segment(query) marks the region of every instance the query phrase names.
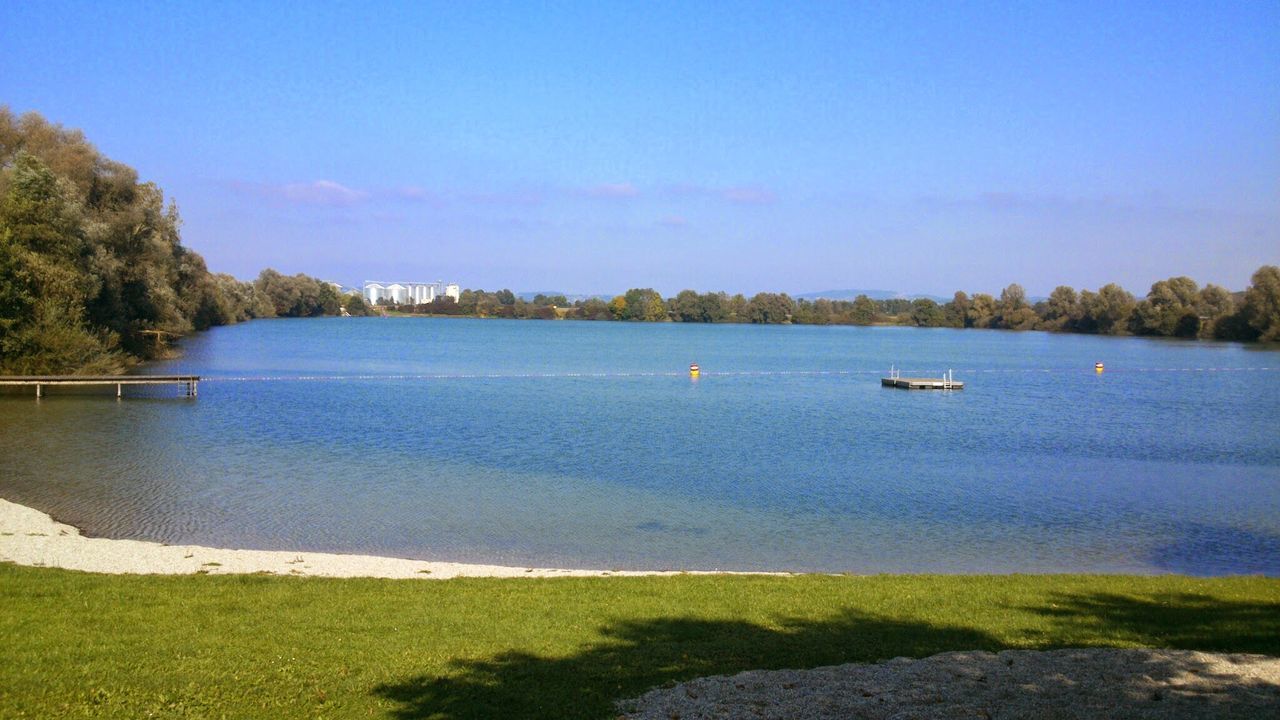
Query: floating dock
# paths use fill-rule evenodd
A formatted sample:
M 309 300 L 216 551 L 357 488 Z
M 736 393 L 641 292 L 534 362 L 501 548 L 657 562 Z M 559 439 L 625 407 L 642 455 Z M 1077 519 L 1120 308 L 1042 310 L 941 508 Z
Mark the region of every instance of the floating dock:
M 950 370 L 941 378 L 902 377 L 897 369 L 891 369 L 889 376 L 881 378 L 882 386 L 906 389 L 962 390 L 965 384 L 961 381 L 955 381 Z
M 199 375 L 49 375 L 47 376 L 0 376 L 0 386 L 34 386 L 36 398 L 42 398 L 44 386 L 116 386 L 116 397 L 122 397 L 122 390 L 124 385 L 178 385 L 184 387 L 186 397 L 197 397 Z

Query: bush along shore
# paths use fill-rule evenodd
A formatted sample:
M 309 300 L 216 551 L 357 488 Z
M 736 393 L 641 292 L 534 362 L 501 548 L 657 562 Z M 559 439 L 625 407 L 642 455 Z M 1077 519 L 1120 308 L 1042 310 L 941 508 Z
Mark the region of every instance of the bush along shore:
M 229 275 L 210 273 L 201 255 L 181 245 L 178 207 L 155 184 L 139 181 L 136 170 L 101 155 L 80 133 L 51 124 L 35 113 L 17 117 L 0 105 L 0 374 L 114 373 L 141 361 L 165 356 L 172 340 L 193 331 L 259 317 L 337 315 L 341 297 L 332 285 L 304 275 L 285 276 L 268 268 L 254 282 L 242 282 Z
M 751 297 L 685 290 L 668 299 L 651 288 L 634 288 L 610 299 L 596 297 L 569 301 L 565 296 L 538 294 L 528 301 L 506 289 L 494 292 L 466 289 L 457 300 L 445 297 L 426 304 L 401 304 L 380 300 L 378 310 L 407 314 L 535 319 L 574 319 L 608 321 L 838 325 L 902 325 L 922 327 L 977 328 L 1170 337 L 1272 342 L 1280 340 L 1280 266 L 1263 266 L 1254 273 L 1250 288 L 1234 293 L 1212 284 L 1201 287 L 1191 278 L 1177 277 L 1156 282 L 1142 300 L 1117 285 L 1107 284 L 1095 292 L 1060 285 L 1048 298 L 1032 303 L 1018 283 L 1007 286 L 997 298 L 988 294 L 958 292 L 945 304 L 926 298 L 872 299 L 862 294 L 852 300 L 794 299 L 784 293 L 759 293 Z M 370 312 L 362 299 L 355 298 L 359 315 Z

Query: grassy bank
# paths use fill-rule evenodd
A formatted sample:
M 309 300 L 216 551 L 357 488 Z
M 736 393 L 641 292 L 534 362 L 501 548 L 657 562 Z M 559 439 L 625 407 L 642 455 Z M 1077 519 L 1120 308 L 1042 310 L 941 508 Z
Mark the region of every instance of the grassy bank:
M 1280 654 L 1280 580 L 1255 578 L 1195 579 L 1182 577 L 1052 576 L 708 577 L 407 581 L 230 576 L 107 576 L 0 564 L 0 716 L 521 718 L 608 717 L 612 701 L 670 681 L 755 668 L 807 667 L 967 649 L 1046 648 L 1069 646 L 1155 646 Z

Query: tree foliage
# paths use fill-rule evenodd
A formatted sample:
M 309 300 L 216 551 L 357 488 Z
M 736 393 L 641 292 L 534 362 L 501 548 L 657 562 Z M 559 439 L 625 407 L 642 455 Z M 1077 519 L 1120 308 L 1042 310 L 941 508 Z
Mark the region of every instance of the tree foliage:
M 901 324 L 928 327 L 969 327 L 1121 335 L 1129 333 L 1191 338 L 1196 336 L 1243 341 L 1280 338 L 1280 268 L 1265 266 L 1254 275 L 1252 287 L 1238 298 L 1216 284 L 1200 288 L 1187 277 L 1156 282 L 1143 302 L 1113 282 L 1094 291 L 1058 286 L 1048 297 L 1032 305 L 1021 285 L 1011 283 L 997 298 L 989 294 L 957 292 L 943 305 L 929 298 L 873 300 L 862 294 L 852 300 L 796 300 L 783 293 L 759 293 L 750 298 L 720 292 L 700 293 L 689 288 L 665 300 L 652 288 L 634 288 L 609 300 L 586 298 L 556 312 L 552 307 L 561 297 L 536 297 L 528 304 L 510 291 L 464 290 L 460 301 L 398 306 L 399 311 L 485 317 L 692 322 L 727 323 L 842 325 Z M 268 272 L 271 284 L 282 279 Z
M 1195 282 L 1187 277 L 1176 277 L 1154 283 L 1146 298 L 1136 304 L 1130 322 L 1134 334 L 1185 337 L 1196 337 L 1200 330 L 1199 298 L 1200 290 Z
M 1241 310 L 1243 319 L 1259 340 L 1270 342 L 1280 341 L 1280 266 L 1264 266 L 1254 273 L 1251 286 L 1245 293 Z
M 169 340 L 194 330 L 279 313 L 253 285 L 209 272 L 202 257 L 181 244 L 179 210 L 154 183 L 140 182 L 134 169 L 103 156 L 77 131 L 64 129 L 33 113 L 18 117 L 0 106 L 0 373 L 94 373 L 119 371 L 138 360 L 165 354 Z M 338 312 L 334 290 L 310 278 L 318 304 L 306 306 L 309 314 Z

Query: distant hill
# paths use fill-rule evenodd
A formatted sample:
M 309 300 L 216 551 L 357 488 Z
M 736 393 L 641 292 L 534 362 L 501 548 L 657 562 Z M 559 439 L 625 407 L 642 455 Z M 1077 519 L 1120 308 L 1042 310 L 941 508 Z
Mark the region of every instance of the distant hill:
M 593 298 L 606 300 L 610 300 L 613 295 L 597 294 L 569 293 L 562 291 L 543 290 L 541 291 L 525 291 L 515 292 L 516 296 L 527 302 L 531 302 L 537 295 L 543 295 L 547 297 L 551 297 L 563 294 L 570 303 Z
M 942 304 L 948 302 L 953 298 L 926 294 L 909 294 L 891 290 L 873 289 L 839 289 L 821 291 L 792 295 L 795 300 L 803 299 L 811 301 L 819 299 L 852 301 L 860 294 L 874 300 L 904 299 L 911 300 L 926 298 Z M 610 294 L 571 293 L 553 290 L 541 290 L 537 291 L 516 291 L 516 296 L 529 303 L 538 295 L 550 296 L 564 295 L 570 303 L 593 298 L 607 301 L 615 296 Z
M 829 290 L 800 294 L 793 296 L 797 299 L 815 300 L 819 299 L 836 300 L 853 300 L 860 295 L 864 295 L 873 300 L 904 299 L 918 299 L 923 298 L 933 300 L 940 303 L 948 302 L 952 298 L 947 298 L 926 294 L 908 294 L 895 291 L 871 289 L 842 289 L 838 290 Z
M 548 290 L 541 290 L 539 291 L 523 291 L 515 292 L 516 296 L 526 301 L 531 301 L 538 295 L 550 296 L 563 295 L 568 296 L 570 294 L 562 291 Z
M 795 299 L 815 300 L 819 299 L 836 300 L 853 300 L 860 295 L 866 295 L 869 299 L 879 300 L 905 297 L 898 291 L 869 289 L 840 289 L 838 290 L 826 290 L 795 295 Z

